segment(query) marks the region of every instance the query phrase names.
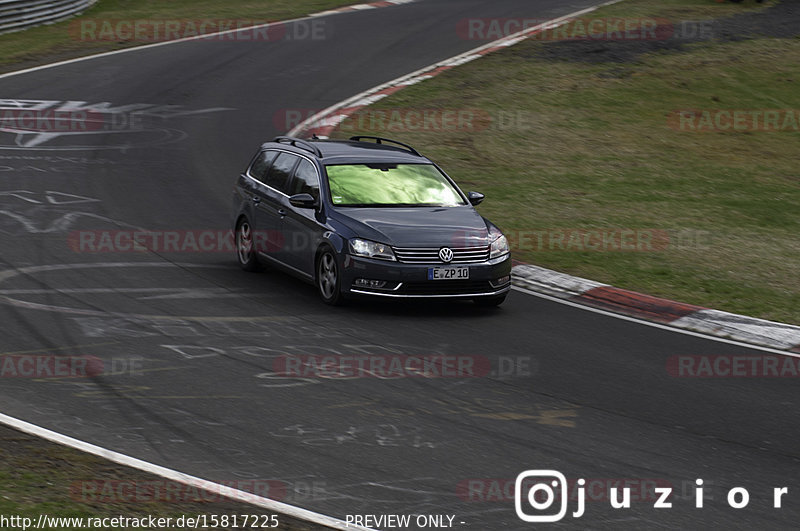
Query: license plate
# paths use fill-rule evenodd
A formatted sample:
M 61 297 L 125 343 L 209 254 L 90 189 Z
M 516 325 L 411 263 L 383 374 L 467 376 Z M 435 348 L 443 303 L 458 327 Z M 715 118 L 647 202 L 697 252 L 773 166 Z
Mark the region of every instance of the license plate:
M 428 269 L 428 280 L 442 280 L 469 279 L 469 267 L 436 267 Z

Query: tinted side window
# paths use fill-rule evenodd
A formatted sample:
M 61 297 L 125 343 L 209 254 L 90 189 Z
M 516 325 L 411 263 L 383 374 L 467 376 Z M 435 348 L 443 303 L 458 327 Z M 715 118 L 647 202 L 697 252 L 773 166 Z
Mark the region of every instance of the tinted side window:
M 255 179 L 263 182 L 269 169 L 277 154 L 275 151 L 263 151 L 256 157 L 248 171 L 249 175 Z
M 292 171 L 299 158 L 293 155 L 286 153 L 280 153 L 271 166 L 264 181 L 265 184 L 284 193 L 288 193 L 288 181 Z
M 304 193 L 312 195 L 315 199 L 319 199 L 319 178 L 314 164 L 305 159 L 302 159 L 296 170 L 290 186 L 289 195 Z

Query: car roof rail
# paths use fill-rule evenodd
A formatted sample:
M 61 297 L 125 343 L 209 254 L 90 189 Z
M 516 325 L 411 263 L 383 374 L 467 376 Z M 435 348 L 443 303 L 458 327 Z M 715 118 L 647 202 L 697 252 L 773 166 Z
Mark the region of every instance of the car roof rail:
M 304 149 L 313 153 L 319 158 L 323 157 L 321 150 L 310 142 L 308 141 L 293 137 L 287 136 L 278 136 L 273 139 L 273 142 L 280 143 L 287 143 L 294 147 Z
M 400 146 L 408 151 L 412 154 L 416 156 L 422 156 L 417 150 L 410 146 L 404 143 L 390 139 L 376 136 L 354 136 L 349 139 L 352 141 L 362 141 L 362 139 L 374 140 L 378 144 L 382 144 L 383 142 L 387 142 L 395 144 Z

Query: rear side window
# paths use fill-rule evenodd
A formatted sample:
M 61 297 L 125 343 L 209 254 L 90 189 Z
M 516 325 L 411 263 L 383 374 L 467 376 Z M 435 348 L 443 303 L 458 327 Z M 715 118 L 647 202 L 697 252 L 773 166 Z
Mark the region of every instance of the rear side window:
M 291 154 L 283 152 L 277 156 L 267 173 L 266 179 L 262 182 L 267 185 L 281 192 L 288 194 L 288 181 L 294 167 L 297 163 L 299 158 Z
M 249 175 L 260 182 L 264 182 L 267 172 L 278 153 L 274 151 L 263 151 L 258 154 L 248 171 Z
M 302 159 L 296 170 L 290 185 L 289 195 L 304 193 L 312 195 L 315 199 L 319 199 L 319 179 L 317 171 L 313 163 L 305 159 Z

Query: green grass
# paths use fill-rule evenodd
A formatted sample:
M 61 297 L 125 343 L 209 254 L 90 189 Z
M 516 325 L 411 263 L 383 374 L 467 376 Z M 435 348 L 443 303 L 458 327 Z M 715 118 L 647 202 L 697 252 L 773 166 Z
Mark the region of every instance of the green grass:
M 40 515 L 67 518 L 108 518 L 120 516 L 133 518 L 160 517 L 177 519 L 182 516 L 215 515 L 269 515 L 274 514 L 256 507 L 224 499 L 213 493 L 197 496 L 187 489 L 180 490 L 157 477 L 104 460 L 96 457 L 0 426 L 0 516 L 29 518 L 36 523 Z M 155 486 L 174 493 L 171 498 L 154 501 L 145 494 L 131 500 L 134 485 Z M 306 531 L 320 528 L 279 515 L 279 530 Z M 83 483 L 91 486 L 86 492 L 99 485 L 126 485 L 128 490 L 112 487 L 102 490 L 103 495 L 96 497 L 82 493 Z M 61 530 L 81 529 L 79 527 L 61 526 Z M 234 526 L 220 527 L 214 529 L 232 529 Z
M 114 21 L 147 20 L 259 20 L 264 21 L 285 20 L 336 7 L 364 2 L 364 0 L 136 0 L 101 0 L 79 17 L 50 25 L 35 27 L 24 31 L 0 35 L 0 73 L 15 70 L 20 68 L 143 44 L 139 42 L 99 41 L 82 41 L 73 29 L 78 19 L 94 19 Z
M 536 54 L 546 43 L 530 40 L 457 68 L 384 99 L 370 109 L 483 109 L 495 117 L 501 112 L 524 116 L 522 121 L 477 132 L 455 130 L 432 132 L 379 131 L 387 136 L 410 143 L 441 164 L 466 189 L 483 191 L 488 197 L 479 210 L 509 233 L 562 228 L 583 229 L 611 228 L 664 229 L 672 236 L 671 244 L 656 252 L 584 252 L 517 248 L 515 258 L 630 289 L 715 308 L 800 324 L 800 172 L 797 146 L 800 132 L 712 133 L 680 132 L 668 127 L 667 116 L 677 109 L 800 109 L 800 39 L 760 39 L 692 44 L 683 52 L 650 53 L 630 63 L 598 64 L 547 60 Z M 717 4 L 702 0 L 629 0 L 605 9 L 593 16 L 647 16 L 688 19 L 725 15 L 762 7 L 755 4 Z M 347 129 L 333 136 L 377 133 Z M 677 244 L 677 235 L 689 236 L 691 241 Z

